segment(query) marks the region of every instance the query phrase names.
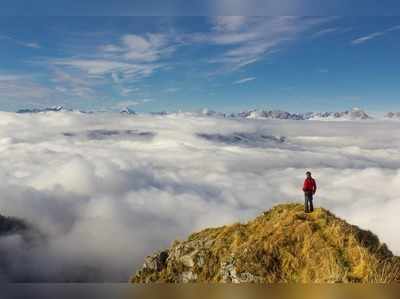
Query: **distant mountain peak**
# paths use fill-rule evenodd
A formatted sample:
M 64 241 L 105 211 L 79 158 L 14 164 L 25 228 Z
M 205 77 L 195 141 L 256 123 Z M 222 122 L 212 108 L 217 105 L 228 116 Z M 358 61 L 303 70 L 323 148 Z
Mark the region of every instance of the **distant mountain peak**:
M 385 118 L 394 119 L 400 119 L 400 112 L 388 112 L 385 116 Z
M 120 113 L 134 115 L 138 114 L 134 111 L 134 110 L 128 107 L 123 108 L 121 111 L 120 109 Z
M 201 109 L 198 113 L 198 114 L 206 116 L 215 116 L 224 117 L 226 116 L 225 113 L 215 111 L 211 109 L 208 108 L 205 108 Z

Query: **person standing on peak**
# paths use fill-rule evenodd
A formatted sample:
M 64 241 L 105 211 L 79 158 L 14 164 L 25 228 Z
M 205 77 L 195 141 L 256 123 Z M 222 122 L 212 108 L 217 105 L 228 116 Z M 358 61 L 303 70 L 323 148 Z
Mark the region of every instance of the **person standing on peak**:
M 313 212 L 313 196 L 317 189 L 316 182 L 313 177 L 312 179 L 311 172 L 307 170 L 306 174 L 306 178 L 303 185 L 303 190 L 305 197 L 305 213 Z

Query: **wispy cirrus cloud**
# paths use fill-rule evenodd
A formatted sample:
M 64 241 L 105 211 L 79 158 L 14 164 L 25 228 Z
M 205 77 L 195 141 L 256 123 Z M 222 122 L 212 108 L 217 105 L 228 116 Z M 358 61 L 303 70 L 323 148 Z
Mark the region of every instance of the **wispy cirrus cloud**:
M 129 88 L 128 86 L 128 88 L 124 87 L 121 87 L 120 94 L 124 96 L 126 96 L 136 92 L 140 91 L 140 88 L 136 87 Z
M 162 66 L 157 64 L 139 64 L 109 59 L 85 58 L 63 58 L 61 59 L 53 59 L 50 63 L 56 66 L 61 66 L 66 67 L 72 69 L 79 70 L 85 73 L 91 77 L 96 77 L 108 75 L 115 80 L 116 76 L 121 75 L 125 78 L 126 77 L 132 79 L 149 76 L 153 71 Z
M 390 31 L 388 32 L 393 31 L 400 30 L 400 25 L 395 25 L 397 26 L 394 26 L 388 29 L 387 31 Z
M 153 62 L 158 61 L 168 54 L 171 54 L 175 50 L 174 46 L 170 44 L 171 41 L 167 35 L 159 33 L 149 33 L 142 36 L 134 34 L 127 34 L 123 36 L 118 44 L 108 44 L 104 45 L 99 48 L 100 52 L 110 54 L 110 56 L 115 58 L 115 54 L 121 56 L 126 60 L 138 62 Z
M 121 109 L 127 107 L 131 107 L 140 105 L 151 102 L 154 100 L 149 98 L 143 98 L 145 99 L 140 99 L 128 100 L 118 101 L 113 107 L 117 109 Z
M 350 42 L 354 45 L 361 44 L 365 42 L 376 38 L 385 34 L 385 32 L 375 32 L 368 35 L 357 38 L 351 41 L 353 42 Z
M 166 88 L 164 91 L 164 92 L 169 93 L 174 93 L 179 91 L 180 89 L 181 88 L 169 87 L 171 88 Z
M 0 40 L 7 40 L 11 41 L 16 44 L 25 47 L 30 48 L 37 49 L 41 48 L 40 44 L 36 42 L 30 42 L 22 41 L 6 35 L 0 35 Z
M 330 27 L 319 30 L 318 30 L 311 34 L 310 37 L 311 39 L 315 39 L 323 37 L 329 35 L 334 34 L 338 34 L 347 32 L 352 30 L 352 28 L 350 27 Z
M 38 49 L 42 47 L 37 43 L 35 42 L 18 42 L 18 44 L 19 44 L 26 47 Z
M 254 17 L 220 16 L 212 19 L 213 26 L 211 32 L 206 34 L 197 34 L 194 38 L 195 41 L 209 43 L 218 46 L 222 49 L 222 53 L 214 58 L 208 60 L 211 63 L 222 64 L 226 70 L 234 71 L 256 62 L 277 51 L 286 43 L 296 40 L 300 34 L 331 19 L 328 18 L 311 18 L 289 17 Z
M 239 80 L 233 82 L 233 84 L 242 84 L 252 81 L 256 80 L 256 77 L 246 77 L 248 78 L 243 78 Z
M 46 78 L 40 73 L 27 74 L 0 72 L 0 88 L 1 102 L 7 106 L 7 108 L 12 110 L 29 107 L 45 107 L 57 105 L 65 105 L 65 106 L 81 104 L 83 98 L 88 99 L 95 99 L 100 96 L 100 92 L 96 92 L 96 86 L 92 85 L 93 82 L 85 82 L 84 79 L 77 76 L 68 75 L 60 70 L 55 70 L 52 74 L 51 78 Z
M 352 40 L 351 43 L 352 45 L 356 45 L 364 43 L 370 40 L 375 39 L 379 37 L 383 36 L 393 31 L 400 30 L 400 25 L 397 25 L 382 31 L 374 32 L 369 34 Z
M 327 35 L 331 33 L 337 32 L 340 29 L 338 28 L 335 27 L 331 28 L 327 28 L 320 30 L 316 32 L 311 35 L 311 38 L 317 38 Z
M 167 67 L 169 62 L 167 59 L 175 50 L 177 46 L 174 39 L 170 35 L 161 33 L 147 33 L 142 35 L 132 34 L 126 34 L 119 36 L 119 38 L 113 42 L 93 43 L 86 49 L 85 53 L 79 52 L 66 57 L 56 58 L 49 58 L 44 61 L 54 73 L 53 81 L 57 83 L 61 89 L 78 96 L 88 98 L 99 95 L 99 93 L 112 87 L 122 97 L 128 97 L 139 89 L 131 84 L 150 76 L 156 71 Z
M 78 61 L 74 61 L 69 65 L 80 68 L 90 74 L 94 74 L 103 75 L 108 73 L 114 75 L 114 81 L 117 76 L 120 81 L 127 77 L 131 79 L 150 76 L 156 70 L 165 66 L 165 59 L 175 51 L 176 45 L 173 40 L 169 35 L 161 33 L 148 33 L 143 35 L 131 34 L 126 34 L 121 36 L 118 42 L 114 43 L 109 43 L 99 46 L 94 52 L 94 56 Z
M 17 100 L 29 98 L 29 99 L 36 100 L 45 98 L 49 97 L 52 93 L 51 89 L 35 81 L 33 77 L 28 75 L 4 74 L 0 74 L 0 92 L 2 99 L 7 100 Z
M 81 98 L 90 99 L 100 95 L 97 91 L 97 87 L 101 85 L 103 82 L 100 78 L 98 79 L 89 78 L 85 76 L 78 72 L 68 72 L 62 68 L 58 67 L 53 69 L 53 75 L 51 78 L 51 82 L 55 85 L 57 90 L 62 93 L 66 96 L 75 96 Z

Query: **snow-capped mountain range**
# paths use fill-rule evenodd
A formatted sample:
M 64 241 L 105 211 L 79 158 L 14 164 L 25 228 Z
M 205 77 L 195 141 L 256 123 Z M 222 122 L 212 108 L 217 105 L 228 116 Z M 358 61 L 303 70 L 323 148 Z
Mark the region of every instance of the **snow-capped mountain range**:
M 392 119 L 399 119 L 400 121 L 400 112 L 388 112 L 385 116 L 385 118 Z
M 312 113 L 306 116 L 309 116 L 309 119 L 333 119 L 354 120 L 359 119 L 363 120 L 367 119 L 371 119 L 373 118 L 364 111 L 358 108 L 352 108 L 354 109 L 343 111 L 345 112 L 332 112 L 316 113 Z
M 293 120 L 364 120 L 375 119 L 363 110 L 359 108 L 353 108 L 349 110 L 338 112 L 317 112 L 295 113 L 279 110 L 254 109 L 235 113 L 227 114 L 205 108 L 195 112 L 168 112 L 164 111 L 158 112 L 150 112 L 149 115 L 160 116 L 173 115 L 182 114 L 192 116 L 223 117 L 221 118 L 250 119 L 270 119 Z M 83 113 L 94 113 L 85 111 L 68 109 L 61 106 L 55 106 L 53 107 L 26 109 L 21 109 L 15 112 L 18 113 L 34 113 L 70 111 L 75 111 Z M 400 112 L 389 112 L 385 114 L 384 119 L 389 119 L 400 120 Z M 131 108 L 127 107 L 119 111 L 122 114 L 126 114 L 134 116 L 139 114 Z
M 32 113 L 49 112 L 55 112 L 64 111 L 68 111 L 70 110 L 66 109 L 62 106 L 55 106 L 51 107 L 41 108 L 24 109 L 20 109 L 15 112 L 18 113 Z
M 275 110 L 263 110 L 253 109 L 255 110 L 251 110 L 240 112 L 236 114 L 231 114 L 230 117 L 237 118 L 258 119 L 283 119 L 302 120 L 307 119 L 304 114 L 290 113 L 285 111 Z
M 353 108 L 353 109 L 340 112 L 318 112 L 296 113 L 291 113 L 286 111 L 276 110 L 251 110 L 229 115 L 232 117 L 238 117 L 252 119 L 278 119 L 301 120 L 343 120 L 372 119 L 372 117 L 362 110 L 358 108 Z
M 255 109 L 244 111 L 237 113 L 233 113 L 229 114 L 218 112 L 206 108 L 195 112 L 186 113 L 184 112 L 178 112 L 180 113 L 197 116 L 208 116 L 217 117 L 232 118 L 241 119 L 239 118 L 248 119 L 271 119 L 294 120 L 362 120 L 373 119 L 373 117 L 368 114 L 360 108 L 353 108 L 350 110 L 339 112 L 317 112 L 297 113 L 293 113 L 285 111 L 279 110 L 275 110 Z

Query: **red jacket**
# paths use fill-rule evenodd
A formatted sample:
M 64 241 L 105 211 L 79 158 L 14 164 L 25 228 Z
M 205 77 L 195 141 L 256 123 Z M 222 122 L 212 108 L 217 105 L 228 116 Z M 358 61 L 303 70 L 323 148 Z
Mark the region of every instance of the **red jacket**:
M 303 185 L 303 191 L 310 191 L 314 193 L 315 193 L 317 188 L 315 180 L 312 178 L 306 178 Z

